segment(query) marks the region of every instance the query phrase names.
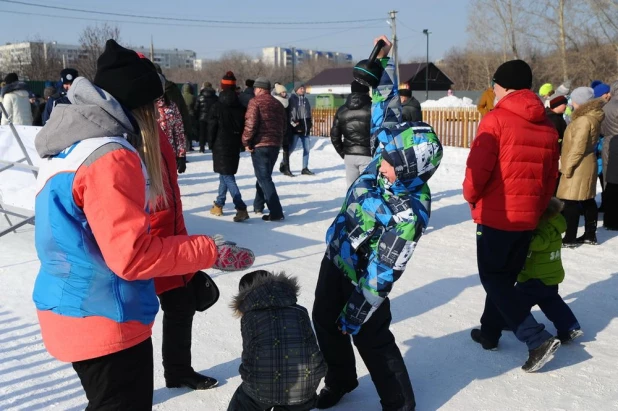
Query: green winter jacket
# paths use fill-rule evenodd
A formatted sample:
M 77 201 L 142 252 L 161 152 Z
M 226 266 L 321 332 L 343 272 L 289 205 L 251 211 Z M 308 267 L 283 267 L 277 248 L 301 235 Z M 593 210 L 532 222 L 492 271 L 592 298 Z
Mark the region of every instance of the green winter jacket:
M 524 269 L 517 277 L 517 282 L 524 282 L 530 279 L 539 279 L 546 285 L 556 285 L 560 283 L 564 280 L 565 274 L 561 259 L 562 235 L 566 230 L 566 220 L 560 213 L 548 220 L 541 219 L 533 234 L 528 253 Z

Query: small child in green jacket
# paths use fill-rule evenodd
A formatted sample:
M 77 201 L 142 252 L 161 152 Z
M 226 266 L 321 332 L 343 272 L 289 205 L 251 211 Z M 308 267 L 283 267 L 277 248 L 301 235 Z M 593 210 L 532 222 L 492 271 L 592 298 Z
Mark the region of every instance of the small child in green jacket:
M 557 329 L 557 336 L 562 344 L 570 342 L 574 339 L 583 335 L 576 317 L 558 293 L 559 284 L 564 280 L 565 274 L 561 259 L 562 235 L 566 230 L 566 221 L 561 212 L 564 204 L 558 199 L 553 197 L 541 218 L 531 240 L 525 266 L 517 278 L 516 288 L 521 299 L 531 307 L 537 305 Z

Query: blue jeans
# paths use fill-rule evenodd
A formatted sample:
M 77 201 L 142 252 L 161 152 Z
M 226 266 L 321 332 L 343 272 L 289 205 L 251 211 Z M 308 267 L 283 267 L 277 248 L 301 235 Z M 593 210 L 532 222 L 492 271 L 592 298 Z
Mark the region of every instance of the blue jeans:
M 483 313 L 481 319 L 481 330 L 484 336 L 493 341 L 497 341 L 500 337 L 503 328 L 508 325 L 518 339 L 526 344 L 529 350 L 535 349 L 552 337 L 545 329 L 544 325 L 537 322 L 530 312 L 530 307 L 515 290 L 516 277 L 525 265 L 528 248 L 532 237 L 532 231 L 507 231 L 495 229 L 484 225 L 477 225 L 477 260 L 480 278 L 482 284 L 487 294 Z
M 546 285 L 541 281 L 537 279 L 531 279 L 522 283 L 517 282 L 516 287 L 519 296 L 525 304 L 531 308 L 537 304 L 545 315 L 555 326 L 559 336 L 566 334 L 570 331 L 581 328 L 572 311 L 559 295 L 559 289 L 558 285 Z
M 289 153 L 291 154 L 295 149 L 297 145 L 299 138 L 302 144 L 303 150 L 303 169 L 308 168 L 309 157 L 310 143 L 310 137 L 296 134 L 292 137 L 292 141 L 290 142 Z
M 256 184 L 256 194 L 253 205 L 255 211 L 262 211 L 267 204 L 271 216 L 277 218 L 282 217 L 283 213 L 279 198 L 272 178 L 272 173 L 276 163 L 279 153 L 279 147 L 256 147 L 251 156 L 255 174 L 257 179 Z
M 236 210 L 246 210 L 247 208 L 246 204 L 243 202 L 240 191 L 237 185 L 234 175 L 227 175 L 219 174 L 219 182 L 218 195 L 216 199 L 215 204 L 221 207 L 225 206 L 226 197 L 228 190 L 233 200 Z

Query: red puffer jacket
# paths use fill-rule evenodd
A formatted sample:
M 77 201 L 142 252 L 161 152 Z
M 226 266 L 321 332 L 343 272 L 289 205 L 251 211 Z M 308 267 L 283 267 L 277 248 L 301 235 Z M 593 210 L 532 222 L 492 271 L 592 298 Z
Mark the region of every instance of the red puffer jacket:
M 151 234 L 163 237 L 178 235 L 187 235 L 187 232 L 184 221 L 176 165 L 176 157 L 172 147 L 165 133 L 159 128 L 160 143 L 160 147 L 162 155 L 162 164 L 163 182 L 165 189 L 168 204 L 167 208 L 163 208 L 162 200 L 159 201 L 155 212 L 150 213 L 151 219 L 150 230 Z M 157 295 L 159 295 L 166 291 L 183 286 L 193 277 L 193 273 L 182 276 L 163 277 L 155 278 L 154 282 Z
M 468 159 L 463 189 L 464 197 L 470 204 L 475 223 L 506 231 L 522 231 L 535 229 L 539 219 L 554 192 L 558 174 L 558 132 L 547 118 L 541 101 L 531 90 L 520 90 L 503 97 L 491 112 L 484 117 L 480 124 L 477 135 L 472 144 Z

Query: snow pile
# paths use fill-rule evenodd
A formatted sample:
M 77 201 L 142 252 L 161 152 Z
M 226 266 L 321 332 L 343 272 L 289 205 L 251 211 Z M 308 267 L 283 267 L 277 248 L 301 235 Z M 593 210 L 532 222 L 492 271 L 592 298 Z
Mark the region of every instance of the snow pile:
M 428 100 L 422 103 L 421 104 L 422 108 L 463 108 L 476 107 L 476 106 L 471 99 L 467 97 L 459 98 L 455 96 L 447 96 L 437 100 Z
M 578 342 L 561 347 L 552 361 L 538 374 L 526 375 L 520 368 L 528 354 L 525 345 L 517 341 L 512 332 L 504 332 L 497 352 L 485 351 L 470 339 L 470 329 L 478 326 L 485 298 L 478 275 L 475 253 L 475 227 L 461 189 L 468 149 L 445 147 L 443 163 L 429 182 L 433 198 L 430 223 L 406 269 L 390 293 L 393 332 L 410 374 L 419 410 L 459 411 L 464 410 L 618 410 L 618 379 L 616 341 L 618 337 L 618 280 L 617 233 L 598 229 L 599 245 L 562 250 L 566 277 L 559 290 L 576 315 L 585 334 Z M 327 138 L 312 138 L 310 167 L 316 176 L 299 175 L 303 150 L 296 150 L 289 161 L 296 178 L 285 177 L 276 170 L 273 176 L 286 217 L 283 223 L 266 223 L 253 214 L 251 205 L 255 192 L 255 179 L 249 154 L 242 154 L 236 178 L 252 218 L 243 223 L 233 223 L 234 207 L 229 197 L 222 218 L 208 214 L 217 193 L 219 178 L 212 170 L 212 154 L 190 153 L 186 173 L 180 176 L 184 214 L 189 233 L 221 234 L 253 249 L 256 256 L 255 269 L 282 270 L 298 277 L 301 288 L 299 303 L 311 311 L 320 263 L 325 252 L 325 232 L 341 207 L 346 190 L 344 165 Z M 87 402 L 80 384 L 70 364 L 63 364 L 50 357 L 43 346 L 32 300 L 33 283 L 39 266 L 33 242 L 33 226 L 26 226 L 0 240 L 0 410 L 83 410 Z M 165 388 L 161 359 L 161 313 L 157 317 L 153 333 L 154 355 L 154 411 L 224 411 L 240 382 L 238 370 L 242 348 L 239 319 L 234 318 L 228 305 L 244 272 L 226 273 L 208 270 L 221 291 L 220 301 L 206 312 L 195 314 L 193 333 L 193 364 L 196 370 L 219 379 L 220 387 L 202 392 Z M 349 394 L 332 410 L 343 411 L 376 411 L 382 407 L 363 360 L 356 356 L 360 387 Z M 534 316 L 554 333 L 554 326 L 535 308 Z M 7 226 L 5 219 L 0 217 L 0 229 Z

